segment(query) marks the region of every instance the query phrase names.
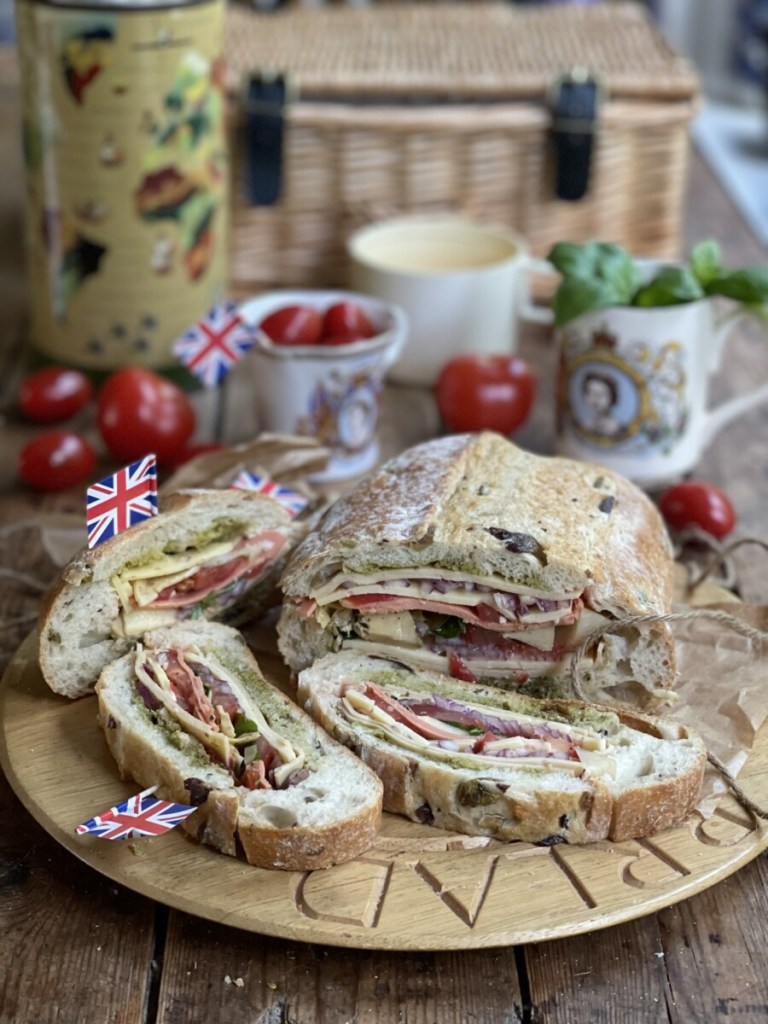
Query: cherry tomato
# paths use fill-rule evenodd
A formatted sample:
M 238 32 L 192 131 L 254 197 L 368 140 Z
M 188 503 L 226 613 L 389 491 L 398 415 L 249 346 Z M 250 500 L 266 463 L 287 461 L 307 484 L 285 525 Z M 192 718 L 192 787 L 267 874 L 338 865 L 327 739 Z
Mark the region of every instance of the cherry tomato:
M 735 511 L 728 497 L 716 486 L 702 480 L 690 480 L 673 485 L 662 494 L 659 500 L 659 507 L 667 523 L 674 529 L 683 529 L 690 526 L 696 526 L 720 540 L 732 531 L 736 521 Z
M 175 384 L 145 368 L 129 367 L 112 374 L 100 390 L 97 407 L 97 422 L 102 437 L 111 455 L 127 463 L 150 453 L 155 453 L 159 463 L 172 461 L 188 442 L 195 429 L 195 412 L 186 394 Z
M 87 404 L 93 393 L 93 387 L 89 378 L 83 373 L 77 370 L 50 366 L 34 372 L 23 381 L 19 394 L 19 408 L 24 417 L 36 423 L 55 423 L 72 417 Z
M 94 472 L 97 460 L 92 446 L 81 436 L 70 431 L 55 430 L 45 432 L 25 445 L 20 452 L 18 467 L 19 475 L 29 486 L 42 491 L 58 491 L 89 478 Z
M 364 310 L 355 302 L 348 300 L 344 300 L 333 304 L 329 307 L 324 316 L 322 326 L 322 340 L 324 344 L 338 344 L 343 342 L 329 340 L 349 336 L 348 340 L 359 340 L 373 337 L 377 332 Z
M 521 357 L 491 354 L 456 356 L 444 366 L 436 382 L 435 391 L 438 408 L 445 426 L 452 432 L 472 432 L 486 429 L 494 430 L 506 435 L 516 430 L 528 418 L 535 395 L 535 377 L 527 364 Z
M 322 330 L 322 317 L 316 309 L 307 306 L 291 305 L 278 310 L 265 318 L 260 325 L 261 330 L 276 344 L 285 345 L 311 345 L 316 344 L 320 341 Z

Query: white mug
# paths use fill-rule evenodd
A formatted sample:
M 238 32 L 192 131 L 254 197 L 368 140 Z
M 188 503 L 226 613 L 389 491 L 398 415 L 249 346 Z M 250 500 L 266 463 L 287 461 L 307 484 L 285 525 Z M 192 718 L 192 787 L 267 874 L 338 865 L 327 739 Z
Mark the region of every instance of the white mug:
M 249 355 L 253 371 L 254 388 L 260 429 L 272 432 L 316 437 L 331 453 L 327 469 L 312 476 L 313 482 L 327 482 L 345 479 L 370 470 L 379 458 L 378 430 L 380 397 L 385 374 L 399 355 L 405 341 L 407 322 L 404 313 L 396 307 L 368 297 L 337 291 L 285 291 L 271 292 L 243 303 L 240 312 L 246 323 L 258 325 L 271 313 L 290 305 L 310 305 L 323 311 L 336 302 L 350 298 L 362 308 L 379 332 L 372 338 L 341 345 L 275 345 L 262 331 L 257 331 L 256 343 Z
M 768 381 L 712 409 L 708 400 L 711 378 L 719 367 L 727 335 L 745 311 L 739 307 L 718 319 L 714 299 L 663 307 L 612 307 L 582 314 L 555 332 L 559 360 L 557 399 L 557 451 L 562 454 L 604 464 L 650 490 L 669 485 L 693 469 L 715 435 L 728 423 L 768 398 Z
M 510 353 L 517 349 L 519 316 L 539 319 L 527 298 L 526 271 L 541 265 L 529 259 L 526 241 L 505 227 L 483 224 L 456 215 L 405 216 L 372 224 L 355 232 L 346 244 L 351 264 L 351 286 L 356 290 L 396 304 L 406 312 L 409 324 L 408 340 L 399 360 L 389 373 L 389 379 L 400 383 L 433 385 L 443 365 L 456 355 L 475 352 Z

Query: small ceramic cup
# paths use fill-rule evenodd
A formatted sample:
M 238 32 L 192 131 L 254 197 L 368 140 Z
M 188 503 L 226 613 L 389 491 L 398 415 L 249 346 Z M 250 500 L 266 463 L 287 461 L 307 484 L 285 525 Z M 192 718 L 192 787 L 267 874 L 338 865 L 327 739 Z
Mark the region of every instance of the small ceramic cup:
M 729 423 L 768 398 L 768 381 L 712 409 L 709 403 L 710 384 L 720 364 L 725 342 L 736 321 L 747 315 L 740 307 L 718 317 L 714 300 L 706 299 L 684 304 L 654 308 L 613 307 L 583 314 L 555 332 L 559 360 L 557 412 L 557 450 L 562 454 L 605 464 L 650 490 L 669 485 L 693 469 L 716 434 Z
M 332 452 L 326 471 L 313 476 L 314 482 L 330 482 L 355 476 L 372 468 L 379 456 L 378 429 L 380 396 L 384 376 L 397 359 L 405 341 L 407 326 L 405 314 L 392 304 L 350 292 L 319 290 L 303 291 L 286 290 L 271 292 L 243 302 L 240 313 L 247 323 L 258 325 L 271 313 L 290 305 L 309 305 L 323 312 L 337 301 L 351 299 L 363 309 L 378 331 L 373 338 L 342 345 L 276 345 L 262 332 L 258 330 L 256 344 L 250 353 L 259 420 L 262 430 L 315 437 Z
M 505 227 L 481 223 L 454 214 L 436 216 L 411 216 L 376 222 L 355 232 L 347 241 L 352 288 L 400 306 L 409 318 L 409 335 L 403 354 L 388 376 L 398 383 L 433 385 L 443 365 L 456 355 L 475 352 L 510 353 L 517 349 L 519 318 L 539 319 L 527 295 L 527 272 L 541 268 L 541 261 L 530 260 L 525 239 Z

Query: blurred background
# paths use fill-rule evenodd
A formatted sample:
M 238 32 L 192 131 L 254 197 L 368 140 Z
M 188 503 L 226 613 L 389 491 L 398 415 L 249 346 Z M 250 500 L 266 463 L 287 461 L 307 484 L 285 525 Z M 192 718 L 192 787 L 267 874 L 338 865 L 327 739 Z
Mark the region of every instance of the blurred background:
M 671 44 L 693 62 L 701 78 L 706 102 L 692 127 L 693 141 L 737 205 L 761 244 L 768 247 L 768 34 L 768 0 L 637 0 L 649 9 Z M 377 0 L 252 0 L 252 5 L 259 10 L 271 10 L 286 6 L 318 6 L 328 3 L 360 7 L 372 4 Z M 13 0 L 0 0 L 0 44 L 13 45 Z M 614 0 L 570 0 L 576 3 L 610 3 Z M 552 0 L 515 0 L 522 4 L 548 3 Z M 454 0 L 432 0 L 436 3 L 450 3 Z

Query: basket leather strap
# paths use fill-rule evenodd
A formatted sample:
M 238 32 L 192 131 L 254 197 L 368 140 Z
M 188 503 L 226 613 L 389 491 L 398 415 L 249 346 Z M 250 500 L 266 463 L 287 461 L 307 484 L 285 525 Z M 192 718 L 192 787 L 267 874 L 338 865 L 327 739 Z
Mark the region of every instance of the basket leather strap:
M 588 192 L 600 96 L 596 79 L 580 71 L 559 78 L 554 94 L 552 107 L 555 166 L 555 192 L 558 199 L 569 201 L 581 200 Z
M 242 184 L 245 200 L 250 205 L 271 205 L 278 201 L 281 192 L 283 163 L 283 142 L 286 104 L 288 100 L 288 82 L 282 74 L 253 74 L 246 80 L 244 94 L 244 176 Z

